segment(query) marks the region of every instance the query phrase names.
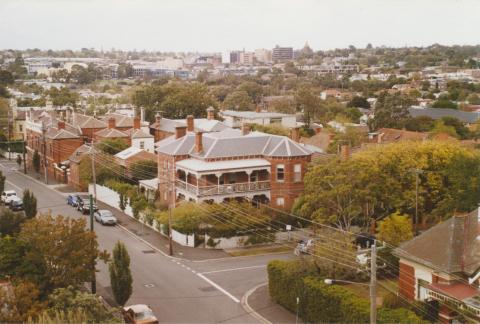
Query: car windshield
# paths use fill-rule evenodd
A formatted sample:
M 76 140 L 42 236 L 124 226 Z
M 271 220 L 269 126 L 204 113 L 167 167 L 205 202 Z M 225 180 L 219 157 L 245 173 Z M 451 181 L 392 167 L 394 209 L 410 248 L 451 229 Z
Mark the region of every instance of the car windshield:
M 103 217 L 111 217 L 113 216 L 111 212 L 109 211 L 104 211 L 100 212 L 100 215 Z
M 144 310 L 144 311 L 137 313 L 135 313 L 135 319 L 137 320 L 141 320 L 150 318 L 154 317 L 154 316 L 151 310 Z

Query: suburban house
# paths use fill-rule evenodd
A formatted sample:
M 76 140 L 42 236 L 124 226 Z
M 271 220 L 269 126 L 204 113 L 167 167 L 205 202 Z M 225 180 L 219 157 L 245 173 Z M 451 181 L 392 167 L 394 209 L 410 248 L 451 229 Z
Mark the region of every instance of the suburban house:
M 158 112 L 155 117 L 155 122 L 150 125 L 150 134 L 154 136 L 155 143 L 159 141 L 175 134 L 175 130 L 177 126 L 187 127 L 188 132 L 199 131 L 206 133 L 211 132 L 218 132 L 230 128 L 222 122 L 215 119 L 215 111 L 213 107 L 209 107 L 207 110 L 207 118 L 195 118 L 191 115 L 187 116 L 185 120 L 163 118 Z
M 66 182 L 66 167 L 62 168 L 63 162 L 67 160 L 76 149 L 82 145 L 84 141 L 78 130 L 68 125 L 63 121 L 59 120 L 54 116 L 54 112 L 39 112 L 30 111 L 28 118 L 25 123 L 26 133 L 26 139 L 27 167 L 32 168 L 32 159 L 35 151 L 39 152 L 41 168 L 43 169 L 46 162 L 48 175 L 53 177 L 58 180 Z
M 240 128 L 244 123 L 251 124 L 265 125 L 275 124 L 280 125 L 287 128 L 292 128 L 297 126 L 296 116 L 292 114 L 287 114 L 272 112 L 250 111 L 238 111 L 226 110 L 219 113 L 224 119 L 224 124 L 231 128 Z
M 269 204 L 276 207 L 290 209 L 295 199 L 302 193 L 304 188 L 303 179 L 307 165 L 311 159 L 312 152 L 303 145 L 285 136 L 279 136 L 257 132 L 250 132 L 248 125 L 244 125 L 241 130 L 235 129 L 228 129 L 223 131 L 207 133 L 197 132 L 185 132 L 185 128 L 177 127 L 176 134 L 157 143 L 158 161 L 158 171 L 160 199 L 166 202 L 172 202 L 173 196 L 168 194 L 168 181 L 174 181 L 175 193 L 175 200 L 186 200 L 198 202 L 215 202 L 219 203 L 233 199 L 247 199 Z M 299 129 L 295 127 L 292 131 L 293 138 L 299 139 Z
M 429 139 L 429 134 L 420 132 L 410 131 L 398 129 L 386 128 L 381 128 L 375 132 L 368 133 L 369 142 L 381 144 L 392 143 L 405 140 L 423 141 Z
M 456 215 L 432 228 L 397 248 L 393 253 L 400 258 L 399 293 L 410 300 L 418 300 L 427 302 L 434 309 L 438 309 L 439 322 L 446 323 L 454 323 L 460 313 L 476 322 L 480 321 L 480 229 L 479 212 L 477 211 L 468 214 Z

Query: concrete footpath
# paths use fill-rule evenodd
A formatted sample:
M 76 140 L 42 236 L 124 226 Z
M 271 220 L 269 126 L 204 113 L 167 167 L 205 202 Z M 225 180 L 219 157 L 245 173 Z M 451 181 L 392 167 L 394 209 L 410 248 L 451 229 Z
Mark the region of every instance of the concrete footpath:
M 292 313 L 286 309 L 272 301 L 269 295 L 268 288 L 268 284 L 264 285 L 260 286 L 252 292 L 248 297 L 246 301 L 251 309 L 257 314 L 261 316 L 264 320 L 260 322 L 269 323 L 296 323 L 296 315 Z M 302 323 L 301 319 L 299 318 L 297 323 Z

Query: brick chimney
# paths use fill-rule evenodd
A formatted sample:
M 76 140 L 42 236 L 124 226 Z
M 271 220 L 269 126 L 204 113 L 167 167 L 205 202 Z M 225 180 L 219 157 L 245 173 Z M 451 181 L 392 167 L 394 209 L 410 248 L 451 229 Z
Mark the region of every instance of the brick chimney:
M 175 139 L 181 138 L 182 137 L 186 135 L 187 130 L 187 126 L 176 126 L 175 129 Z
M 187 131 L 192 132 L 194 131 L 194 117 L 193 115 L 189 115 L 186 117 Z
M 159 113 L 158 112 L 155 116 L 155 122 L 158 124 L 161 122 L 162 118 L 161 114 Z
M 242 123 L 241 130 L 242 131 L 242 135 L 248 135 L 250 132 L 250 125 L 247 123 Z
M 340 148 L 340 158 L 345 161 L 349 159 L 350 157 L 350 146 L 348 145 L 342 145 Z
M 57 124 L 58 129 L 65 129 L 65 121 L 61 121 L 59 120 Z
M 108 120 L 108 128 L 111 129 L 115 128 L 116 126 L 116 119 L 114 117 L 110 117 Z
M 197 153 L 201 153 L 203 150 L 203 133 L 201 132 L 196 132 L 195 135 L 195 152 Z
M 315 128 L 315 133 L 318 134 L 322 132 L 322 127 L 319 127 Z
M 215 109 L 211 106 L 207 108 L 207 119 L 210 120 L 214 120 L 215 118 Z
M 134 117 L 133 124 L 133 128 L 137 130 L 138 129 L 140 129 L 141 122 L 141 118 L 139 117 Z
M 299 127 L 295 127 L 291 129 L 291 139 L 296 142 L 299 142 L 300 140 L 300 129 Z

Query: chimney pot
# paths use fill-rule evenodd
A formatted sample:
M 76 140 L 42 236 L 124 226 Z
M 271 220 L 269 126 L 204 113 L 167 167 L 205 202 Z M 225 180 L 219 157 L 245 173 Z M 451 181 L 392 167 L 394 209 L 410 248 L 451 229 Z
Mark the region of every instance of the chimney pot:
M 197 153 L 201 153 L 203 150 L 203 136 L 202 132 L 196 132 L 195 137 L 195 152 Z
M 299 127 L 295 127 L 291 129 L 291 139 L 296 142 L 299 142 L 300 140 L 300 129 Z
M 133 127 L 135 130 L 140 129 L 141 120 L 140 117 L 134 117 L 133 123 Z
M 65 121 L 58 121 L 58 129 L 65 129 Z
M 215 117 L 215 111 L 213 107 L 211 106 L 207 108 L 207 119 L 209 120 L 213 120 Z
M 242 132 L 242 136 L 243 134 L 244 136 L 249 134 L 250 132 L 250 125 L 247 123 L 243 123 L 241 127 Z
M 176 126 L 175 129 L 175 139 L 181 138 L 182 137 L 186 135 L 187 127 L 188 126 Z
M 110 117 L 108 120 L 108 128 L 111 129 L 115 128 L 116 126 L 116 119 L 114 117 Z
M 194 131 L 194 116 L 192 115 L 188 115 L 186 118 L 187 127 L 187 131 L 192 132 Z

